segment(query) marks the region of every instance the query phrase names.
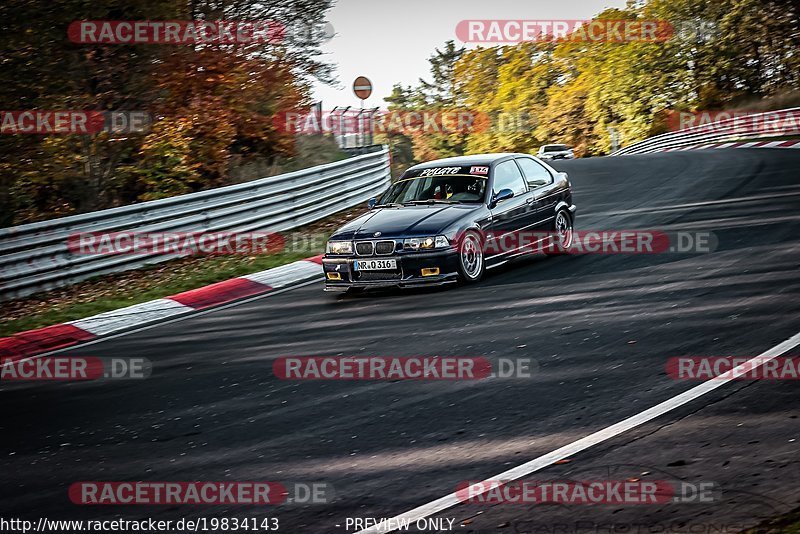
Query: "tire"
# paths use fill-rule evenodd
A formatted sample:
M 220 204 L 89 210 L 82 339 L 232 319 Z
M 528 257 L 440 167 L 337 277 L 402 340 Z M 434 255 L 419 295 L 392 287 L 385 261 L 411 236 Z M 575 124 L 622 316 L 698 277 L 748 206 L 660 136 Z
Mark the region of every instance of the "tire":
M 574 229 L 572 217 L 568 211 L 564 209 L 560 209 L 556 214 L 553 224 L 553 229 L 556 241 L 554 241 L 550 252 L 547 252 L 548 255 L 554 255 L 565 254 L 569 250 L 573 243 L 574 237 Z
M 481 280 L 485 273 L 486 268 L 483 250 L 483 244 L 478 234 L 473 231 L 466 231 L 459 244 L 458 263 L 459 280 L 463 283 L 468 284 L 476 283 Z

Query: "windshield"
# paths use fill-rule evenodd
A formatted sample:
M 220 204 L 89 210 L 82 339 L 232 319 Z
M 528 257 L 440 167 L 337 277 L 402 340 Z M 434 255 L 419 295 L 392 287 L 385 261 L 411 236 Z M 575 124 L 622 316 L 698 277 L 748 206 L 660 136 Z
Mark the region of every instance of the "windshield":
M 569 147 L 565 145 L 547 145 L 543 147 L 543 151 L 546 152 L 553 152 L 564 151 L 569 150 Z
M 458 175 L 426 176 L 403 178 L 391 186 L 381 199 L 379 204 L 403 204 L 416 202 L 445 203 L 483 203 L 487 180 L 484 176 Z

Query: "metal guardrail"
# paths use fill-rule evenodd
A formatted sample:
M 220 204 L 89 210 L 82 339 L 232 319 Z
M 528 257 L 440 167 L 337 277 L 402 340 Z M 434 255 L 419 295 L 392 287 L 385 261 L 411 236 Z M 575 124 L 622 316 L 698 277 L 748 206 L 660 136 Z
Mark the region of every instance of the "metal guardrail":
M 147 254 L 95 255 L 73 254 L 67 244 L 70 235 L 85 232 L 245 232 L 265 230 L 279 232 L 293 229 L 355 206 L 382 192 L 390 183 L 389 155 L 387 147 L 380 151 L 298 171 L 205 191 L 57 219 L 0 229 L 0 301 L 75 283 L 98 275 L 123 271 L 176 258 L 175 254 L 151 253 Z
M 800 108 L 789 108 L 789 109 L 770 111 L 749 115 L 745 117 L 733 118 L 706 125 L 697 126 L 678 131 L 661 134 L 633 144 L 614 152 L 611 156 L 634 154 L 643 154 L 709 143 L 724 142 L 736 140 L 749 140 L 800 134 Z M 792 129 L 789 125 L 793 119 L 795 125 Z M 753 127 L 753 123 L 758 123 L 759 127 Z

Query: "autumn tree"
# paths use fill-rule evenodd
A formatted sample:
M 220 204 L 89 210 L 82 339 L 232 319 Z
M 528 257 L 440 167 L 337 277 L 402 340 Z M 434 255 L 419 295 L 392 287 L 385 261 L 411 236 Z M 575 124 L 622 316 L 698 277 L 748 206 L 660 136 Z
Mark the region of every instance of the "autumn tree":
M 232 168 L 251 158 L 289 157 L 294 151 L 293 135 L 275 128 L 271 120 L 276 113 L 308 106 L 311 80 L 332 81 L 332 67 L 321 60 L 319 46 L 325 36 L 312 30 L 320 27 L 331 0 L 274 0 L 268 3 L 254 3 L 248 0 L 177 2 L 173 0 L 144 0 L 131 5 L 110 0 L 39 2 L 32 0 L 10 0 L 0 5 L 4 53 L 0 66 L 0 110 L 144 110 L 154 118 L 150 133 L 113 137 L 106 133 L 88 136 L 68 136 L 0 135 L 3 158 L 0 162 L 0 225 L 16 224 L 229 184 Z M 287 30 L 282 38 L 267 43 L 154 45 L 109 45 L 73 44 L 67 38 L 67 29 L 72 20 L 184 20 L 275 21 Z

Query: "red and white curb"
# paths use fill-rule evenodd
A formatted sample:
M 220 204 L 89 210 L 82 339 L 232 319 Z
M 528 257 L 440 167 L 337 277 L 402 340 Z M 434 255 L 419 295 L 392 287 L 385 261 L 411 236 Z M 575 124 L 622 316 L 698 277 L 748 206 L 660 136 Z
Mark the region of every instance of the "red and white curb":
M 220 305 L 248 297 L 262 294 L 321 275 L 321 255 L 264 271 L 224 281 L 174 295 L 106 312 L 79 320 L 18 333 L 6 338 L 0 338 L 0 361 L 14 361 L 47 352 L 68 347 L 103 336 L 162 320 L 166 318 Z
M 787 141 L 771 141 L 741 142 L 715 143 L 695 145 L 685 147 L 671 148 L 660 150 L 663 151 L 674 151 L 699 150 L 723 148 L 800 148 L 800 140 L 789 140 Z

